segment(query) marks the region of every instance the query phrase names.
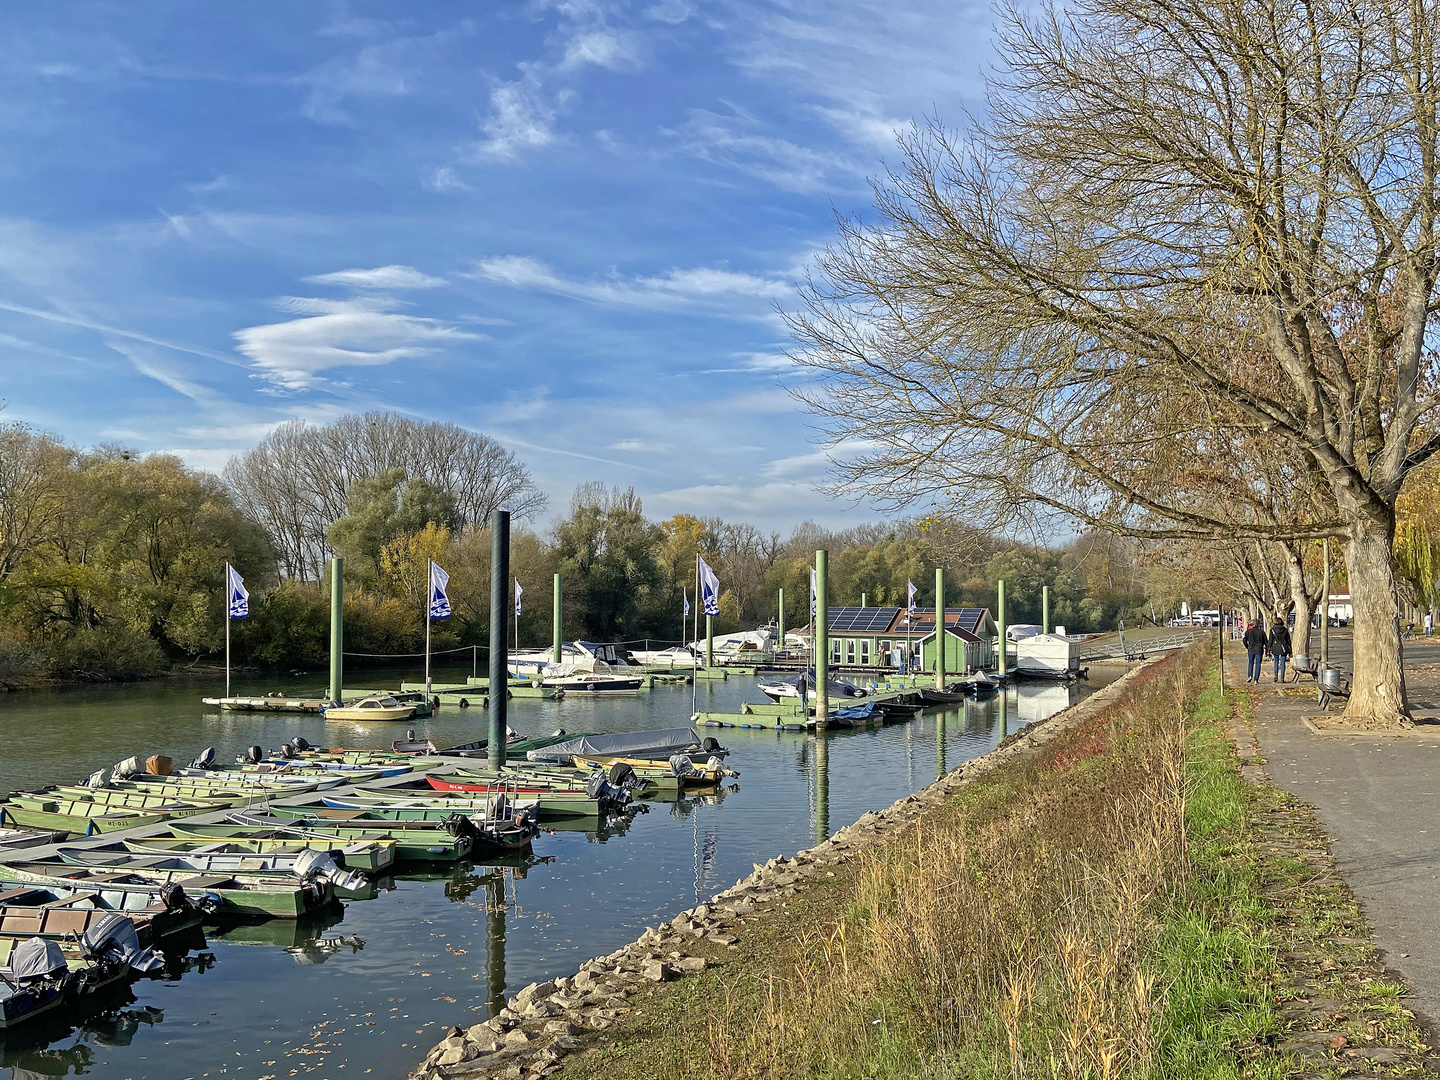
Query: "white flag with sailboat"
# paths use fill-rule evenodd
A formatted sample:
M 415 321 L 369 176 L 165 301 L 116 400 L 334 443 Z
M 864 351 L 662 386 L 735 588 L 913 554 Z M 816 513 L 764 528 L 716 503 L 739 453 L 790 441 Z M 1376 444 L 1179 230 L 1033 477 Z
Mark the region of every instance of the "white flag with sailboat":
M 515 615 L 518 620 L 522 613 L 522 603 L 521 598 L 523 593 L 523 589 L 517 578 L 515 581 Z
M 918 590 L 911 580 L 908 583 L 908 595 L 907 616 L 909 621 L 913 623 L 916 615 L 916 608 L 915 599 Z
M 713 571 L 703 559 L 697 556 L 700 576 L 701 597 L 702 609 L 707 616 L 716 616 L 720 613 L 718 605 L 720 588 L 718 578 Z
M 690 605 L 688 599 L 688 587 L 682 586 L 683 612 L 683 617 L 688 618 L 690 614 Z
M 817 612 L 817 577 L 815 568 L 811 567 L 809 576 L 810 598 L 810 620 L 813 626 L 815 621 Z
M 452 609 L 446 590 L 450 576 L 438 564 L 430 560 L 428 617 L 432 619 L 444 619 L 452 616 Z
M 231 619 L 248 618 L 248 591 L 245 586 L 243 579 L 233 567 L 226 563 L 227 603 L 227 617 Z

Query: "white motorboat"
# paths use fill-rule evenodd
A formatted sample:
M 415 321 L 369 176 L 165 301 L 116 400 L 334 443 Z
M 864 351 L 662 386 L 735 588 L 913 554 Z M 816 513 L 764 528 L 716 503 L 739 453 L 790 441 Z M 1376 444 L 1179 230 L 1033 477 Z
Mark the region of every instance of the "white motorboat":
M 631 658 L 638 663 L 650 666 L 677 668 L 689 670 L 699 665 L 702 661 L 688 649 L 681 647 L 672 647 L 664 650 L 631 650 Z
M 633 673 L 618 646 L 588 642 L 569 642 L 562 645 L 562 660 L 560 664 L 553 663 L 553 655 L 550 651 L 519 654 L 511 662 L 511 671 L 533 678 L 538 674 L 541 686 L 561 689 L 567 693 L 586 694 L 624 694 L 637 692 L 643 684 L 643 677 Z

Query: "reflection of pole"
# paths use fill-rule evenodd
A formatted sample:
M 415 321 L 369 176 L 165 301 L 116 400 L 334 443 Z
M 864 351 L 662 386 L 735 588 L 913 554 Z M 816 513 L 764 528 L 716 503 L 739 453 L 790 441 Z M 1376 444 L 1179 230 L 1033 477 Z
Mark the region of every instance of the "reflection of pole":
M 829 835 L 828 798 L 828 744 L 826 736 L 821 734 L 816 736 L 816 804 L 815 833 L 816 843 L 823 842 Z
M 506 1006 L 505 923 L 505 913 L 504 874 L 500 870 L 487 883 L 488 897 L 486 923 L 487 957 L 486 965 L 487 979 L 487 1003 L 490 1017 L 496 1015 Z
M 1000 740 L 1003 741 L 1008 735 L 1008 718 L 1007 714 L 1008 702 L 1008 688 L 1002 687 L 999 696 L 999 712 Z
M 936 773 L 938 779 L 946 774 L 946 725 L 945 712 L 937 713 L 936 724 Z
M 510 551 L 510 515 L 508 511 L 496 510 L 490 514 L 491 548 L 491 574 L 488 695 L 489 699 L 489 722 L 488 763 L 491 771 L 498 771 L 505 765 L 508 728 L 508 677 L 506 621 L 509 608 L 508 588 L 510 579 L 509 557 Z

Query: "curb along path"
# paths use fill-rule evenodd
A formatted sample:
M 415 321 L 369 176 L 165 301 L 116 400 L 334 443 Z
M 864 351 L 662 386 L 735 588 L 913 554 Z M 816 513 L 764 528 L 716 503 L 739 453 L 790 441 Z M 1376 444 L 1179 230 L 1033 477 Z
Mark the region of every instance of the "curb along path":
M 996 750 L 963 764 L 925 788 L 880 811 L 870 811 L 817 846 L 798 853 L 794 858 L 775 857 L 706 903 L 680 913 L 668 923 L 644 931 L 632 944 L 582 964 L 575 975 L 530 985 L 520 990 L 496 1016 L 466 1029 L 454 1028 L 410 1075 L 412 1080 L 504 1078 L 508 1080 L 543 1077 L 558 1069 L 561 1057 L 586 1048 L 587 1035 L 611 1027 L 631 1009 L 631 998 L 653 984 L 704 971 L 710 962 L 703 956 L 687 955 L 698 946 L 735 948 L 745 919 L 771 911 L 764 905 L 795 894 L 807 878 L 835 876 L 831 868 L 850 859 L 856 851 L 909 825 L 964 787 L 1027 751 L 1044 745 L 1109 706 L 1140 671 L 1159 661 L 1152 659 L 1077 704 L 1006 739 Z

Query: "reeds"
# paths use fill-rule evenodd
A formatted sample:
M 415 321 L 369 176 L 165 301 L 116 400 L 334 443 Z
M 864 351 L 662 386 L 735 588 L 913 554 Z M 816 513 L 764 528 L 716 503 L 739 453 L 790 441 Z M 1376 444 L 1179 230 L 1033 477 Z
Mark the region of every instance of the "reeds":
M 1040 756 L 1008 767 L 863 857 L 846 917 L 803 929 L 801 944 L 764 986 L 732 984 L 723 1009 L 709 1022 L 709 1061 L 692 1063 L 691 1074 L 733 1078 L 957 1076 L 1108 1078 L 1147 1075 L 1155 1067 L 1157 1001 L 1165 989 L 1151 946 L 1167 906 L 1190 872 L 1186 835 L 1186 707 L 1197 689 L 1202 657 L 1180 656 L 1132 684 L 1113 707 L 1050 744 Z

